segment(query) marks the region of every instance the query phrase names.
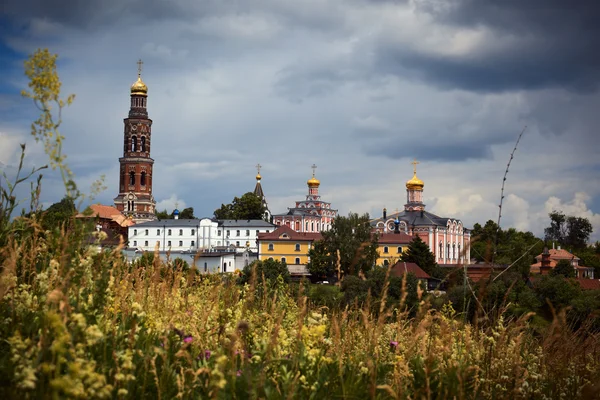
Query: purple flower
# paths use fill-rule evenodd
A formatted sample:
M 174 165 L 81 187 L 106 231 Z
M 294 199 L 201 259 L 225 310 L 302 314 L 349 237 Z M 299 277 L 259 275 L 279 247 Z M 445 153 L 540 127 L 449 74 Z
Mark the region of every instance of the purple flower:
M 396 341 L 390 341 L 390 346 L 392 350 L 395 350 L 397 348 L 398 344 L 398 342 Z
M 211 351 L 210 350 L 206 350 L 204 351 L 205 359 L 207 360 L 209 359 L 211 355 Z
M 236 374 L 238 377 L 242 375 L 242 374 L 241 370 L 237 370 L 237 373 Z
M 184 343 L 191 343 L 193 341 L 193 337 L 190 335 L 188 335 L 184 337 L 183 340 Z

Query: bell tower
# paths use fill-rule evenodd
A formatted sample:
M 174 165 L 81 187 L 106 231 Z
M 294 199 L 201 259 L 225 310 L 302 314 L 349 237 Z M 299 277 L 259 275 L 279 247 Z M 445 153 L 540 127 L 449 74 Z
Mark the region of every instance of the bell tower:
M 130 88 L 130 108 L 128 117 L 124 119 L 124 140 L 123 155 L 119 160 L 120 165 L 119 182 L 119 195 L 114 199 L 115 207 L 125 215 L 137 222 L 156 219 L 155 214 L 155 202 L 152 192 L 152 181 L 154 160 L 150 157 L 151 143 L 151 130 L 152 120 L 148 118 L 147 107 L 147 96 L 148 88 L 141 78 L 142 62 L 138 60 L 138 79 Z

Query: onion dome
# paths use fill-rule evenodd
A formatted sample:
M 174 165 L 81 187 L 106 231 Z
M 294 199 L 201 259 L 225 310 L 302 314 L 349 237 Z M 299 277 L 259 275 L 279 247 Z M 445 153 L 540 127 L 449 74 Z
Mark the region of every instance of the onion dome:
M 138 75 L 138 77 L 137 81 L 132 84 L 131 89 L 131 95 L 138 95 L 147 96 L 148 89 L 146 84 L 142 81 L 141 76 L 142 75 Z
M 320 183 L 320 181 L 319 180 L 315 178 L 314 173 L 312 177 L 307 182 L 308 186 L 311 187 L 319 187 Z
M 256 176 L 256 180 L 259 181 L 260 181 L 262 177 L 261 176 L 259 172 Z
M 417 177 L 416 172 L 415 172 L 413 176 L 410 180 L 406 182 L 406 188 L 410 190 L 415 190 L 413 189 L 422 190 L 424 186 L 424 182 Z

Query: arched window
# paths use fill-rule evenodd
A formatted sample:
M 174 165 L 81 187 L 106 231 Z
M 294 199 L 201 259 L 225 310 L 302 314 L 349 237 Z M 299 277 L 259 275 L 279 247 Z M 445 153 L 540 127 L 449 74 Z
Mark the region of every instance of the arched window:
M 134 152 L 136 151 L 137 145 L 137 137 L 134 135 L 131 140 L 131 151 Z
M 296 257 L 298 258 L 295 258 L 295 264 L 298 265 L 300 264 L 300 258 Z
M 460 260 L 461 256 L 461 245 L 459 244 L 457 245 L 458 253 L 457 258 L 459 258 Z
M 141 186 L 145 186 L 146 184 L 146 172 L 142 172 L 141 175 L 140 182 Z
M 296 243 L 295 246 L 295 251 L 300 251 L 301 245 L 298 243 Z
M 384 260 L 384 266 L 388 266 L 389 264 L 389 260 L 385 259 L 387 260 Z
M 171 236 L 172 234 L 172 230 L 170 229 L 168 229 L 168 235 Z
M 399 246 L 397 248 L 397 253 L 400 253 L 398 254 L 402 253 L 402 248 L 403 247 Z
M 141 136 L 141 152 L 145 152 L 146 150 L 146 140 L 145 136 Z
M 281 258 L 281 263 L 286 263 L 286 258 L 284 257 Z
M 452 247 L 452 258 L 455 259 L 456 259 L 456 244 L 453 244 Z
M 450 256 L 450 245 L 448 242 L 447 247 L 446 258 L 448 258 L 449 260 Z
M 130 171 L 129 176 L 129 185 L 133 186 L 134 184 L 135 186 L 135 173 L 134 171 Z
M 439 250 L 438 257 L 442 258 L 443 254 L 443 245 L 441 241 L 439 243 Z
M 274 250 L 274 246 L 273 243 L 269 243 L 268 245 L 268 249 L 269 251 L 273 251 Z
M 389 251 L 388 246 L 384 246 L 383 250 L 384 251 L 382 252 L 387 254 Z

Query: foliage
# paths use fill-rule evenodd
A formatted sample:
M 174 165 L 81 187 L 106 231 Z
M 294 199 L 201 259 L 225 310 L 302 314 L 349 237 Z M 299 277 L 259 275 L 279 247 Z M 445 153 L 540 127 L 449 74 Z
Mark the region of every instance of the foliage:
M 583 217 L 567 216 L 561 211 L 554 210 L 549 213 L 550 221 L 550 226 L 545 229 L 546 239 L 556 241 L 564 246 L 573 250 L 586 248 L 591 234 L 594 230 L 588 219 Z
M 253 276 L 260 281 L 264 280 L 268 282 L 276 282 L 277 280 L 281 280 L 285 283 L 289 283 L 290 279 L 290 274 L 288 269 L 286 263 L 275 260 L 268 259 L 266 260 L 257 260 L 250 264 L 244 267 L 240 277 L 240 283 L 243 284 L 249 283 L 253 280 Z
M 312 275 L 319 277 L 332 277 L 336 275 L 339 267 L 339 272 L 344 275 L 356 275 L 369 271 L 375 264 L 378 257 L 377 250 L 377 237 L 371 234 L 368 213 L 361 216 L 355 213 L 350 213 L 348 217 L 338 216 L 333 220 L 331 229 L 322 233 L 322 240 L 315 242 L 308 254 L 310 259 L 307 268 Z
M 429 247 L 420 237 L 416 236 L 409 244 L 408 249 L 401 255 L 401 261 L 406 262 L 416 263 L 420 268 L 431 276 L 437 278 L 444 278 L 444 274 L 436 261 L 434 254 L 431 252 Z
M 559 260 L 554 268 L 550 271 L 550 275 L 555 276 L 562 276 L 568 278 L 572 278 L 576 276 L 576 272 L 574 267 L 572 266 L 570 261 L 566 260 Z
M 239 198 L 235 196 L 231 204 L 222 204 L 220 208 L 215 210 L 214 213 L 215 218 L 222 220 L 226 219 L 239 220 L 260 220 L 265 218 L 266 208 L 261 198 L 252 192 L 247 192 Z
M 68 197 L 64 197 L 60 202 L 52 204 L 49 208 L 42 213 L 43 218 L 42 221 L 42 225 L 45 230 L 52 230 L 56 228 L 60 228 L 63 224 L 67 223 L 76 213 L 75 205 L 72 199 Z

